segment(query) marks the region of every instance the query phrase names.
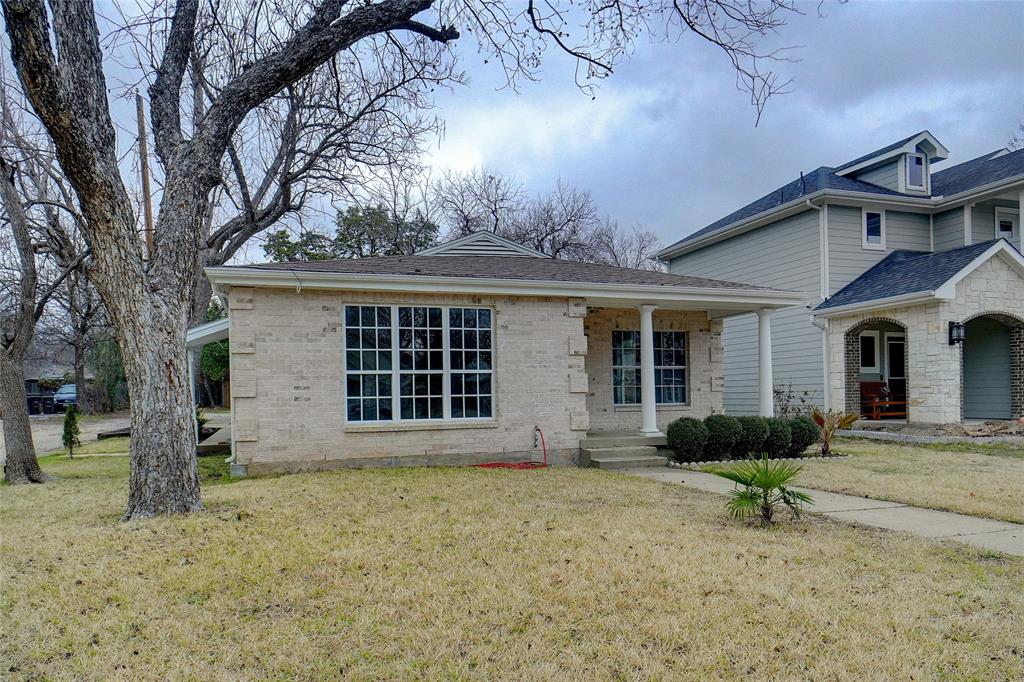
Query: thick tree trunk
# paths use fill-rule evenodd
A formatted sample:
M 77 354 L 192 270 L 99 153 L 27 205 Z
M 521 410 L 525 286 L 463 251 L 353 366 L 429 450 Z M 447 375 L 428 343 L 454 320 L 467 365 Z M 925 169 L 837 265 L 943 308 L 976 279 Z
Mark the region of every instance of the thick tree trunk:
M 85 413 L 91 413 L 91 403 L 89 391 L 86 386 L 85 369 L 85 352 L 80 342 L 74 343 L 74 379 L 77 391 L 77 407 L 80 412 Z
M 0 410 L 2 418 L 6 458 L 4 473 L 5 480 L 11 485 L 43 482 L 52 479 L 49 475 L 42 471 L 37 460 L 33 443 L 23 376 L 20 358 L 14 358 L 0 351 Z
M 188 513 L 202 509 L 198 473 L 192 404 L 187 378 L 184 344 L 186 321 L 179 298 L 178 311 L 169 303 L 151 310 L 146 326 L 136 321 L 127 329 L 117 330 L 127 375 L 132 417 L 130 448 L 131 468 L 126 520 L 144 518 L 165 514 Z

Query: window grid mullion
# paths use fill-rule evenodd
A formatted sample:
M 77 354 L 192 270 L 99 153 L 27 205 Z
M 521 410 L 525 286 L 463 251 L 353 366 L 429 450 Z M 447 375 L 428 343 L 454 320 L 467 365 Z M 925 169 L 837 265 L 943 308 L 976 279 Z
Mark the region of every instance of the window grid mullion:
M 448 420 L 452 419 L 451 406 L 451 380 L 452 376 L 450 356 L 450 327 L 449 320 L 451 307 L 442 307 L 442 349 L 443 357 L 442 361 L 443 373 L 442 381 L 443 419 Z
M 392 305 L 390 318 L 391 324 L 392 382 L 392 421 L 396 422 L 401 421 L 400 402 L 401 377 L 400 374 L 399 351 L 400 341 L 398 315 L 399 305 Z

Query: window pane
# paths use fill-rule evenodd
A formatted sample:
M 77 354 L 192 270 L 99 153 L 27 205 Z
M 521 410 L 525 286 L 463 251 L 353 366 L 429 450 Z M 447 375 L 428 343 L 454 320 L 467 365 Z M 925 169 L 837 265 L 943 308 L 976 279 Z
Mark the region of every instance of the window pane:
M 865 216 L 865 231 L 867 243 L 880 244 L 882 232 L 881 221 L 881 214 L 876 212 L 867 212 Z
M 999 236 L 1007 236 L 1012 235 L 1013 228 L 1013 224 L 1011 220 L 1000 219 L 999 224 Z
M 877 368 L 877 361 L 875 341 L 875 337 L 866 335 L 860 337 L 861 353 L 861 368 Z
M 345 364 L 346 414 L 349 421 L 363 421 L 383 419 L 390 419 L 391 377 L 384 373 L 390 370 L 391 358 L 390 308 L 386 306 L 345 306 L 344 317 L 345 327 Z
M 910 156 L 908 159 L 908 177 L 907 184 L 916 187 L 922 187 L 924 184 L 924 161 L 923 157 L 917 156 Z

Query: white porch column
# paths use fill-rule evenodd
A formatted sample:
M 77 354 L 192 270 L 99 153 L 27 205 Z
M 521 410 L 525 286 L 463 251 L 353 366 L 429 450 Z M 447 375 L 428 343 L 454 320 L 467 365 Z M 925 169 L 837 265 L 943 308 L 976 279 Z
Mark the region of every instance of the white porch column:
M 766 417 L 774 416 L 773 383 L 770 310 L 766 309 L 757 310 L 758 320 L 759 376 L 759 401 L 760 415 Z
M 653 305 L 643 305 L 639 307 L 640 313 L 641 384 L 641 395 L 642 417 L 641 433 L 650 436 L 661 435 L 657 425 L 654 358 L 653 313 L 657 306 Z
M 190 390 L 192 411 L 193 431 L 193 437 L 198 446 L 198 430 L 199 428 L 197 416 L 197 402 L 196 379 L 194 375 L 194 369 L 196 348 L 192 347 L 186 347 L 186 354 L 187 372 Z

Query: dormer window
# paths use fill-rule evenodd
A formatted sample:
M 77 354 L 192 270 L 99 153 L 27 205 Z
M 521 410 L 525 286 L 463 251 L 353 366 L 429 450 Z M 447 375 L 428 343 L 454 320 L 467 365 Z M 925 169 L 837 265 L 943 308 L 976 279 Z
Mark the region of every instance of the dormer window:
M 914 190 L 925 191 L 927 179 L 927 160 L 924 154 L 908 154 L 906 158 L 906 186 L 908 190 Z

